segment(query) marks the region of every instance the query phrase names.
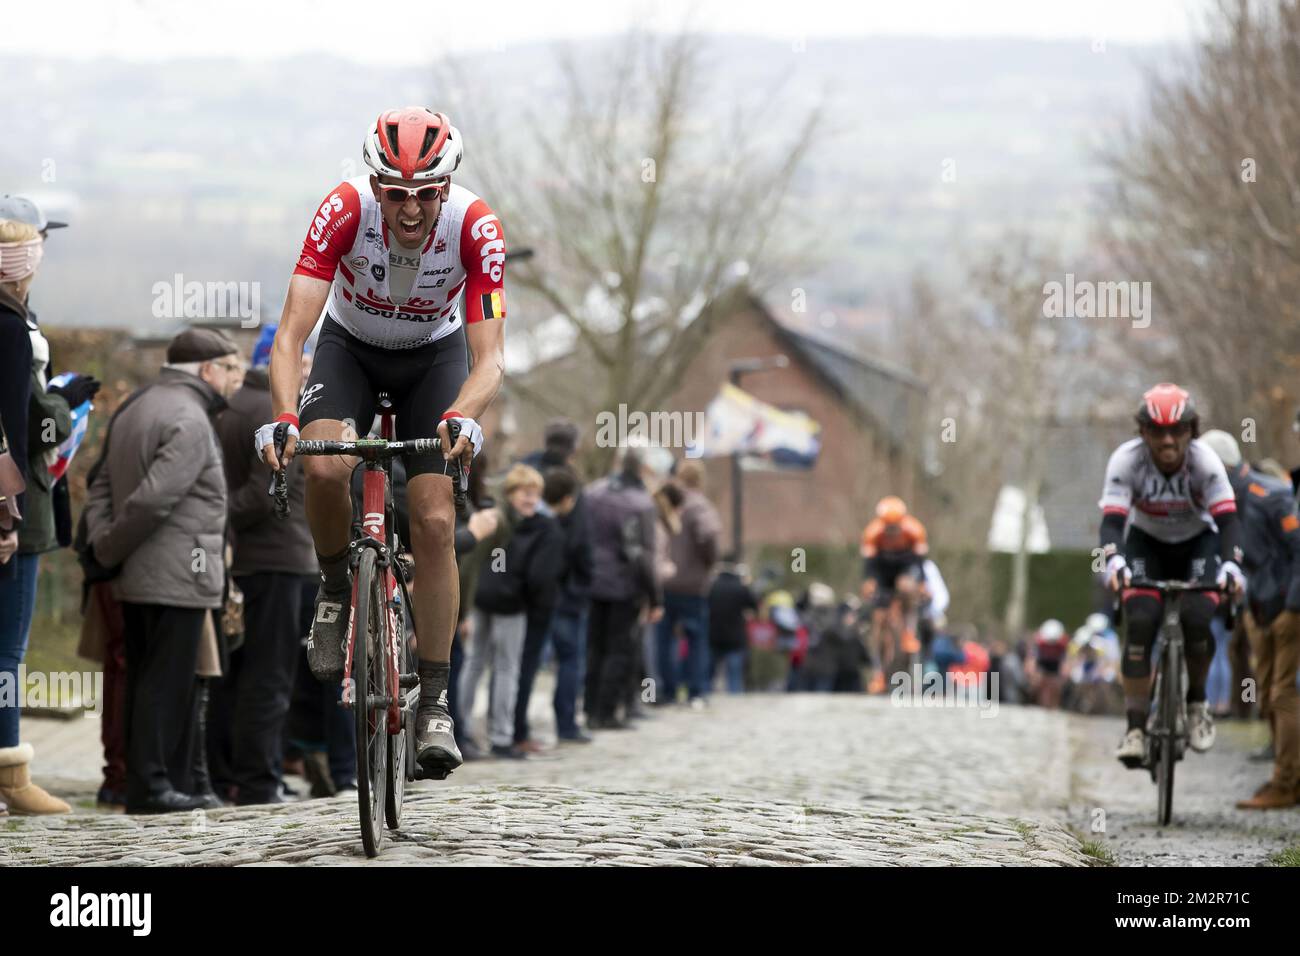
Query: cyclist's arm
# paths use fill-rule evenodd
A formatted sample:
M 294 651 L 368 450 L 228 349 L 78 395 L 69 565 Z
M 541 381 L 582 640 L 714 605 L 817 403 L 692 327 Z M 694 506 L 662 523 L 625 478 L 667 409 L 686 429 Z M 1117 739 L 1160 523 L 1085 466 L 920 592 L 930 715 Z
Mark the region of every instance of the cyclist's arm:
M 1106 556 L 1117 553 L 1123 554 L 1124 529 L 1132 502 L 1133 493 L 1130 471 L 1129 454 L 1125 446 L 1121 446 L 1109 458 L 1105 474 L 1102 496 L 1098 503 L 1103 513 L 1100 531 L 1100 544 Z
M 487 410 L 500 388 L 504 374 L 504 329 L 502 321 L 484 321 L 466 327 L 466 339 L 471 358 L 472 368 L 458 395 L 453 407 L 465 417 L 477 419 Z
M 1126 514 L 1117 512 L 1106 512 L 1103 516 L 1100 529 L 1100 544 L 1105 554 L 1123 553 L 1122 545 L 1126 518 Z
M 506 314 L 504 295 L 504 266 L 505 244 L 500 222 L 482 199 L 476 199 L 466 212 L 461 235 L 461 256 L 466 275 L 464 310 L 465 333 L 472 364 L 471 370 L 452 407 L 464 417 L 477 420 L 486 410 L 498 392 L 504 376 L 504 321 Z
M 1207 508 L 1219 530 L 1221 561 L 1231 561 L 1240 566 L 1242 560 L 1240 523 L 1237 512 L 1236 497 L 1229 480 L 1224 466 L 1216 455 L 1205 455 L 1210 471 L 1203 492 L 1208 503 Z
M 1215 516 L 1215 522 L 1219 529 L 1220 545 L 1220 555 L 1222 562 L 1232 561 L 1240 566 L 1242 560 L 1240 550 L 1240 522 L 1237 512 L 1233 511 L 1222 512 Z
M 347 181 L 337 187 L 323 200 L 307 230 L 289 286 L 279 326 L 272 347 L 269 374 L 273 416 L 277 419 L 283 415 L 296 413 L 301 389 L 301 360 L 305 342 L 323 312 L 340 259 L 353 244 L 360 221 L 360 201 L 355 188 Z M 291 435 L 286 454 L 291 458 L 293 442 Z
M 330 281 L 295 273 L 291 278 L 282 316 L 272 345 L 269 375 L 273 417 L 296 412 L 301 388 L 302 355 L 306 341 L 324 309 L 331 285 Z

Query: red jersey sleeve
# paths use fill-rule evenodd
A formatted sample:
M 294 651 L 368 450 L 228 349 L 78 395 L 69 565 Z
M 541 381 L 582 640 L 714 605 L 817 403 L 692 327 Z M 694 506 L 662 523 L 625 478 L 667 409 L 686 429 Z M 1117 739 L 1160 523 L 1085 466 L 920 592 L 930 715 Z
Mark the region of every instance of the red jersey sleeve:
M 340 261 L 354 243 L 360 220 L 360 198 L 355 188 L 345 181 L 333 190 L 318 207 L 305 239 L 293 274 L 332 281 Z
M 487 319 L 503 319 L 506 315 L 503 284 L 504 280 L 505 242 L 500 221 L 483 199 L 476 199 L 467 210 L 462 225 L 460 243 L 461 260 L 467 276 L 465 292 L 466 302 L 464 322 L 470 324 Z

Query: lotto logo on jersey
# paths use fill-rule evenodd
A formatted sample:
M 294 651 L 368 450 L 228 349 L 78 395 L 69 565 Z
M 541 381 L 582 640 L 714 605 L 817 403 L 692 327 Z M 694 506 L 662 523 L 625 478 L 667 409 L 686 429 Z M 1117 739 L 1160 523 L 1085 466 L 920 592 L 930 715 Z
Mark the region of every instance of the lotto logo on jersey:
M 470 231 L 471 238 L 475 240 L 487 240 L 479 243 L 479 251 L 482 263 L 482 272 L 488 275 L 493 282 L 500 282 L 502 275 L 505 258 L 504 251 L 504 241 L 500 236 L 499 221 L 495 214 L 490 213 L 481 217 L 472 224 Z
M 481 297 L 483 314 L 485 319 L 500 319 L 506 316 L 502 290 L 497 289 Z

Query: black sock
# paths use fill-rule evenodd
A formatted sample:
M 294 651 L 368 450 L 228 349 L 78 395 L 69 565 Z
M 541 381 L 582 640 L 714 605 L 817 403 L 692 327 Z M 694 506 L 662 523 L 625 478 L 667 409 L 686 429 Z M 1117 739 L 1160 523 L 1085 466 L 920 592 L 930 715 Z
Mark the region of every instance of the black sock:
M 321 570 L 321 574 L 327 590 L 336 592 L 344 589 L 350 585 L 348 569 L 349 548 L 345 548 L 334 556 L 324 556 L 317 552 L 317 557 Z
M 436 662 L 419 659 L 417 668 L 420 681 L 420 693 L 419 710 L 423 711 L 432 708 L 447 710 L 447 689 L 449 681 L 450 662 Z
M 1126 710 L 1127 722 L 1127 730 L 1138 729 L 1145 729 L 1145 725 L 1147 716 L 1146 712 L 1141 710 Z
M 1191 704 L 1205 702 L 1207 698 L 1205 687 L 1197 688 L 1189 687 L 1186 696 L 1186 703 Z

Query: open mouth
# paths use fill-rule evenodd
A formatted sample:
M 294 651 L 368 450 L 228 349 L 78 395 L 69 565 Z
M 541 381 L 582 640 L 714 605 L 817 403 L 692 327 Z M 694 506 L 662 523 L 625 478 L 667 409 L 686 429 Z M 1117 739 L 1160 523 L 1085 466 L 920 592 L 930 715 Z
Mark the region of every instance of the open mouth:
M 403 216 L 399 216 L 397 221 L 399 238 L 408 245 L 420 238 L 423 230 L 424 217 L 422 215 L 413 219 Z

